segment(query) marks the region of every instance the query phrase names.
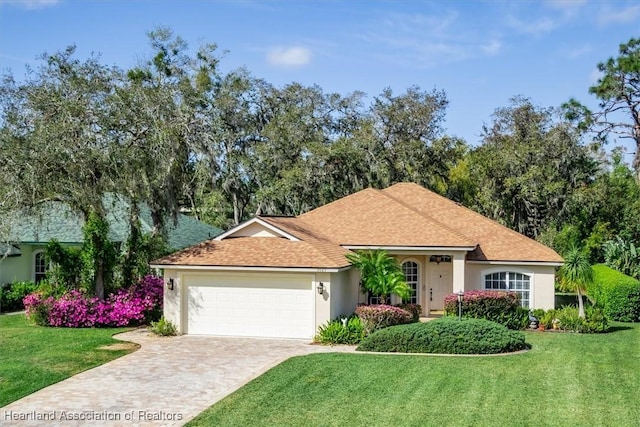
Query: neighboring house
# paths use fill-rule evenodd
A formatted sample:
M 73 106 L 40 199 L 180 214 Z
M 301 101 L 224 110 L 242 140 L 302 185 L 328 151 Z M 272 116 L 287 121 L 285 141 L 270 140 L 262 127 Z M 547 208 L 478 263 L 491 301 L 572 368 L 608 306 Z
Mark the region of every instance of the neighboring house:
M 244 336 L 311 338 L 322 324 L 338 316 L 352 314 L 358 303 L 376 303 L 375 296 L 361 294 L 359 272 L 349 264 L 344 254 L 361 249 L 384 249 L 399 259 L 407 280 L 413 291 L 410 302 L 422 305 L 424 315 L 442 310 L 444 297 L 453 292 L 482 289 L 511 290 L 520 294 L 523 307 L 548 309 L 554 306 L 554 269 L 562 263 L 562 258 L 551 249 L 416 184 L 400 183 L 383 190 L 366 189 L 296 217 L 257 217 L 199 245 L 154 261 L 152 267 L 163 268 L 166 283 L 164 313 L 183 333 Z
M 69 206 L 61 202 L 49 202 L 36 213 L 13 219 L 10 223 L 9 244 L 0 244 L 0 284 L 31 280 L 38 282 L 45 277 L 49 267 L 44 254 L 46 244 L 54 238 L 66 246 L 82 246 L 84 221 L 81 215 L 74 213 Z M 168 229 L 168 245 L 171 250 L 179 250 L 202 242 L 220 234 L 222 230 L 179 213 L 176 226 L 170 219 Z M 121 197 L 109 197 L 105 206 L 110 227 L 109 236 L 111 241 L 122 243 L 128 239 L 130 205 Z M 141 231 L 147 233 L 152 231 L 151 211 L 146 207 L 142 207 L 140 213 Z

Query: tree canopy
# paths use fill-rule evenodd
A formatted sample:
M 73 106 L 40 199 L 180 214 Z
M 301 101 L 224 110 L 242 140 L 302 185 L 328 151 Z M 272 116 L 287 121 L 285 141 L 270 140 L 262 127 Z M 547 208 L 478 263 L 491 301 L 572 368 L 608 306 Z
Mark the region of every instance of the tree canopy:
M 514 97 L 507 106 L 498 107 L 476 146 L 449 134 L 444 127 L 448 99 L 443 89 L 424 90 L 418 84 L 400 91 L 387 88 L 370 97 L 356 89 L 348 94 L 328 93 L 320 87 L 293 82 L 277 87 L 241 68 L 222 72 L 216 44 L 203 44 L 194 49 L 166 27 L 149 32 L 149 58 L 131 70 L 103 64 L 98 55 L 79 60 L 74 46 L 40 57 L 40 65 L 19 82 L 8 72 L 0 85 L 0 238 L 9 228 L 9 219 L 23 209 L 38 209 L 45 201 L 60 200 L 87 219 L 104 220 L 106 193 L 119 193 L 130 201 L 130 241 L 121 250 L 126 261 L 125 277 L 134 273 L 150 241 L 142 238 L 139 228 L 139 205 L 150 207 L 157 237 L 181 210 L 224 229 L 260 214 L 296 215 L 365 188 L 383 188 L 401 181 L 415 182 L 463 204 L 526 235 L 549 244 L 561 252 L 573 245 L 586 246 L 589 260 L 602 261 L 604 242 L 620 237 L 640 248 L 640 186 L 618 150 L 606 154 L 601 144 L 588 142 L 589 132 L 596 131 L 598 143 L 613 135 L 628 136 L 640 146 L 639 91 L 640 41 L 635 38 L 621 45 L 619 55 L 598 65 L 603 77 L 590 90 L 601 102 L 601 112 L 591 113 L 574 100 L 564 105 L 564 116 L 553 106 L 539 106 L 524 96 Z M 110 251 L 97 239 L 91 253 L 102 254 Z M 639 149 L 632 164 L 639 172 Z

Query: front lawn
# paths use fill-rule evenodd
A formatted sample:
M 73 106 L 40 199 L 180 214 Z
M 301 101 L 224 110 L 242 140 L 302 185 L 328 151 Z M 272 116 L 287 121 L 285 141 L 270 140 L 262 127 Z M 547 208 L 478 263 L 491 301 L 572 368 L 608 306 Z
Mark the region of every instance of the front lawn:
M 125 328 L 105 328 L 95 329 L 91 328 L 77 329 L 34 326 L 27 321 L 24 315 L 1 315 L 0 320 L 0 407 L 8 404 L 47 386 L 60 381 L 80 372 L 102 364 L 131 352 L 134 349 L 122 350 L 100 350 L 99 347 L 122 342 L 111 338 L 115 334 L 129 329 Z
M 276 367 L 210 408 L 191 422 L 188 426 L 273 425 L 310 426 L 379 425 L 414 425 L 489 426 L 502 425 L 531 426 L 601 425 L 606 426 L 638 426 L 640 412 L 640 324 L 613 323 L 613 332 L 607 334 L 583 335 L 568 333 L 528 332 L 525 339 L 534 346 L 531 351 L 519 355 L 468 357 L 380 355 L 364 354 L 318 354 L 293 358 Z

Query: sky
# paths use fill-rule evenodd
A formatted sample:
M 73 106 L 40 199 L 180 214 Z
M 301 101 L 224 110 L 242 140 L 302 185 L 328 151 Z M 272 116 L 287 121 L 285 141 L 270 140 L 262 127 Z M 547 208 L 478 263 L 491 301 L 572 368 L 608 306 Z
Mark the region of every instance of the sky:
M 472 145 L 480 143 L 483 124 L 491 124 L 491 115 L 498 108 L 508 106 L 510 98 L 520 95 L 530 98 L 534 104 L 543 107 L 558 106 L 572 97 L 597 110 L 598 102 L 587 90 L 598 80 L 597 64 L 617 54 L 619 44 L 640 36 L 640 2 L 623 0 L 455 1 L 377 1 L 353 0 L 349 1 L 167 0 L 0 0 L 0 69 L 11 72 L 17 79 L 24 78 L 26 66 L 38 67 L 38 54 L 56 52 L 74 43 L 80 58 L 86 58 L 92 53 L 100 53 L 104 63 L 125 68 L 135 66 L 150 56 L 147 32 L 161 26 L 171 28 L 194 48 L 203 43 L 216 43 L 222 56 L 221 70 L 225 72 L 244 66 L 254 75 L 280 87 L 294 81 L 308 85 L 318 84 L 326 93 L 335 92 L 345 95 L 356 90 L 365 92 L 371 100 L 388 86 L 398 95 L 414 84 L 425 90 L 444 90 L 449 101 L 445 123 L 446 133 L 463 138 Z M 627 139 L 626 150 L 632 152 L 634 147 Z

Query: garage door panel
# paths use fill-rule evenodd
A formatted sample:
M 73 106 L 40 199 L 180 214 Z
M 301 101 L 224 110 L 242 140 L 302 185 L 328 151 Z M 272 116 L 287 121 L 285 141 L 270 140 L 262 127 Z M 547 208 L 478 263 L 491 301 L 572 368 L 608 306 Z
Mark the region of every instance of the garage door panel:
M 313 334 L 313 292 L 311 288 L 312 280 L 310 276 L 281 277 L 259 277 L 253 278 L 226 276 L 195 276 L 186 278 L 188 304 L 187 325 L 188 333 L 195 334 L 303 338 L 310 338 Z

